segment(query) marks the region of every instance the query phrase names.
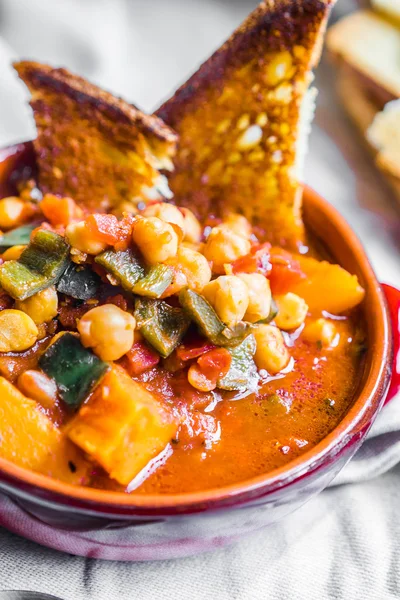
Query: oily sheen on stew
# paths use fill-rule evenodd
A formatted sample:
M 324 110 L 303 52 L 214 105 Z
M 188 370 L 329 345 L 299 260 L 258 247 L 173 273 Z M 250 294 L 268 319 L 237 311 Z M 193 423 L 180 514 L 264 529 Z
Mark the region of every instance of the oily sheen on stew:
M 71 199 L 47 194 L 41 198 L 33 180 L 20 180 L 18 194 L 0 199 L 1 262 L 0 410 L 2 421 L 1 455 L 25 467 L 76 485 L 149 493 L 167 493 L 199 490 L 240 481 L 283 465 L 314 445 L 338 424 L 349 406 L 365 349 L 363 324 L 357 308 L 364 294 L 356 278 L 337 265 L 327 262 L 311 241 L 300 255 L 269 244 L 259 227 L 255 231 L 242 215 L 231 212 L 224 220 L 211 216 L 201 224 L 190 211 L 159 200 L 121 217 L 110 214 L 90 214 Z

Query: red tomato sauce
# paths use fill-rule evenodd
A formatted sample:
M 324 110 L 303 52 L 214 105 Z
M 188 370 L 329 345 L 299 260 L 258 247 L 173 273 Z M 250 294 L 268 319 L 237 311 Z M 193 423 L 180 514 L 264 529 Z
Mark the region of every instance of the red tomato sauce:
M 200 374 L 212 381 L 225 376 L 231 364 L 229 352 L 197 334 L 189 335 L 167 359 L 163 359 L 141 336 L 117 363 L 118 368 L 123 367 L 131 378 L 145 387 L 174 418 L 180 424 L 175 435 L 160 454 L 154 457 L 126 488 L 115 481 L 93 460 L 78 484 L 99 488 L 147 494 L 171 494 L 196 491 L 224 486 L 263 474 L 285 465 L 314 446 L 338 425 L 352 404 L 362 369 L 365 350 L 365 329 L 361 312 L 357 307 L 338 316 L 321 313 L 326 281 L 322 272 L 315 292 L 321 308 L 309 310 L 313 320 L 323 315 L 337 328 L 334 342 L 324 346 L 320 343 L 307 341 L 303 335 L 304 322 L 297 330 L 282 334 L 291 356 L 288 366 L 272 377 L 262 370 L 257 393 L 224 391 L 214 385 L 214 391 L 200 392 L 188 382 L 188 367 L 195 362 Z M 248 254 L 231 263 L 232 273 L 260 273 L 269 279 L 273 297 L 284 294 L 307 281 L 307 276 L 302 269 L 302 255 L 295 256 L 260 239 Z M 40 356 L 49 344 L 57 329 L 76 332 L 77 322 L 92 306 L 88 303 L 77 304 L 64 299 L 58 310 L 58 325 L 46 325 L 34 346 L 23 352 L 0 353 L 0 375 L 15 385 L 22 372 L 37 368 Z M 103 241 L 118 250 L 125 250 L 131 235 L 132 217 L 128 215 L 119 221 L 113 215 L 92 215 L 88 220 L 89 226 Z M 38 406 L 65 436 L 65 428 L 74 415 L 74 411 L 58 399 L 52 408 Z M 113 287 L 113 293 L 98 301 L 133 311 L 133 297 Z M 337 271 L 332 275 L 331 288 L 337 290 L 338 300 L 344 294 Z M 322 260 L 324 252 L 311 243 L 308 256 Z M 73 447 L 84 468 L 89 465 L 82 449 Z M 11 307 L 10 299 L 2 293 L 0 297 L 0 310 Z M 49 474 L 64 480 L 59 462 Z M 104 279 L 105 272 L 94 264 L 93 269 Z M 350 286 L 351 275 L 347 273 L 344 282 Z M 76 466 L 72 465 L 71 472 L 76 472 Z
M 354 314 L 335 322 L 340 338 L 338 346 L 330 349 L 315 350 L 315 345 L 301 340 L 301 335 L 295 340 L 296 335 L 288 335 L 292 357 L 289 372 L 267 379 L 257 394 L 243 395 L 218 391 L 205 394 L 192 389 L 184 376 L 174 375 L 154 369 L 138 379 L 164 402 L 169 403 L 184 420 L 177 437 L 171 444 L 170 453 L 160 459 L 161 465 L 152 473 L 151 468 L 138 479 L 138 485 L 130 488 L 141 494 L 168 494 L 197 491 L 239 482 L 283 466 L 315 445 L 336 427 L 352 404 L 358 374 L 362 368 L 363 340 L 363 328 L 359 315 Z M 98 471 L 89 484 L 95 487 L 122 491 L 122 487 Z

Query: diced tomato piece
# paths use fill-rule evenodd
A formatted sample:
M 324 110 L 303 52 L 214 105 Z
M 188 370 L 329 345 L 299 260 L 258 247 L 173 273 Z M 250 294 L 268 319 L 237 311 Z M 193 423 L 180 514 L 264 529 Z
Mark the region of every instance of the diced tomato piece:
M 272 294 L 278 295 L 287 293 L 291 288 L 294 285 L 306 277 L 306 276 L 301 269 L 299 262 L 288 252 L 278 247 L 273 247 L 270 254 L 271 270 L 268 276 L 270 282 Z
M 229 370 L 231 363 L 231 356 L 228 350 L 224 348 L 216 348 L 211 350 L 199 357 L 197 363 L 203 374 L 211 381 L 216 381 L 220 378 L 225 376 Z
M 135 216 L 131 214 L 125 214 L 123 218 L 119 223 L 119 232 L 118 241 L 114 244 L 115 250 L 126 250 L 128 247 L 131 241 L 133 226 L 135 220 Z
M 113 245 L 118 239 L 118 221 L 117 216 L 105 214 L 92 214 L 85 221 L 88 227 L 98 240 L 109 245 Z
M 154 367 L 159 363 L 160 357 L 156 351 L 143 342 L 136 342 L 122 360 L 122 364 L 131 376 L 137 376 Z
M 92 234 L 100 241 L 111 246 L 115 246 L 118 250 L 122 250 L 128 246 L 131 236 L 133 223 L 135 219 L 133 215 L 125 215 L 123 219 L 119 221 L 116 216 L 108 214 L 92 214 L 85 221 Z
M 179 359 L 183 361 L 187 361 L 195 359 L 217 347 L 207 340 L 202 338 L 195 339 L 191 342 L 183 344 L 177 348 L 176 353 Z
M 111 296 L 106 298 L 105 304 L 112 304 L 116 306 L 122 310 L 127 311 L 128 307 L 128 303 L 127 301 L 122 294 L 116 294 L 118 295 Z
M 262 244 L 254 244 L 249 254 L 238 259 L 232 263 L 232 271 L 234 274 L 239 273 L 260 273 L 264 275 L 268 274 L 271 268 L 270 259 L 269 261 L 270 255 L 271 244 L 267 242 Z
M 90 265 L 91 269 L 100 277 L 103 282 L 109 284 L 110 282 L 107 278 L 107 271 L 100 265 L 95 262 L 91 262 Z
M 59 307 L 59 312 L 58 319 L 60 323 L 65 329 L 72 330 L 77 330 L 77 323 L 83 316 L 87 312 L 94 306 L 86 303 L 78 307 L 73 307 L 68 305 Z
M 61 225 L 65 226 L 74 221 L 81 219 L 83 215 L 82 209 L 75 203 L 73 199 L 66 197 L 62 198 L 51 194 L 45 194 L 40 204 L 40 208 L 48 221 L 54 226 Z
M 11 308 L 14 304 L 13 300 L 9 295 L 4 292 L 0 292 L 0 311 L 6 309 Z

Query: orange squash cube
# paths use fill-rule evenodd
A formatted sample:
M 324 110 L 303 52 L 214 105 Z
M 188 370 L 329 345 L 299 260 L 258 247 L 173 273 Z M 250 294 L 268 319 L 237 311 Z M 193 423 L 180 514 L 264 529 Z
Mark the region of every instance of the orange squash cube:
M 79 449 L 74 446 L 61 430 L 56 427 L 46 415 L 41 412 L 35 401 L 26 397 L 12 384 L 4 378 L 0 376 L 0 421 L 1 425 L 0 448 L 0 457 L 7 459 L 17 465 L 66 482 L 76 485 L 84 483 L 88 475 L 90 466 Z
M 123 485 L 128 485 L 137 474 L 146 466 L 149 461 L 160 453 L 174 436 L 177 430 L 178 423 L 167 409 L 161 406 L 157 399 L 140 384 L 132 380 L 122 368 L 114 366 L 106 375 L 87 402 L 82 407 L 68 426 L 68 434 L 70 439 L 87 453 L 91 458 L 99 463 L 111 477 Z
M 305 274 L 307 278 L 302 279 L 293 285 L 290 290 L 304 299 L 308 306 L 311 312 L 324 310 L 334 314 L 338 314 L 348 310 L 356 306 L 363 300 L 365 293 L 356 276 L 351 274 L 337 264 L 333 264 L 307 257 L 297 257 L 302 270 Z

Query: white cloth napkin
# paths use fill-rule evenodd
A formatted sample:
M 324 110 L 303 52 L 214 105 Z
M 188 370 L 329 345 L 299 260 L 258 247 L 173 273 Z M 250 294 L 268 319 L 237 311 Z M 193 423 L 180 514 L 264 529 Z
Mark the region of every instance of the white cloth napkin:
M 0 589 L 29 589 L 55 594 L 67 600 L 189 600 L 388 600 L 400 597 L 400 478 L 400 398 L 396 398 L 381 413 L 363 447 L 327 490 L 281 523 L 259 532 L 228 548 L 182 560 L 134 564 L 96 561 L 67 555 L 43 548 L 0 529 Z M 14 54 L 68 66 L 150 110 L 213 50 L 256 4 L 258 0 L 151 0 L 57 0 L 0 0 L 0 33 L 14 49 Z M 386 189 L 334 99 L 332 70 L 325 64 L 319 72 L 317 83 L 321 90 L 307 165 L 307 181 L 335 205 L 348 219 L 364 243 L 379 277 L 389 283 L 400 285 L 399 216 Z M 34 135 L 32 122 L 23 104 L 25 95 L 7 66 L 11 54 L 0 41 L 0 145 Z

